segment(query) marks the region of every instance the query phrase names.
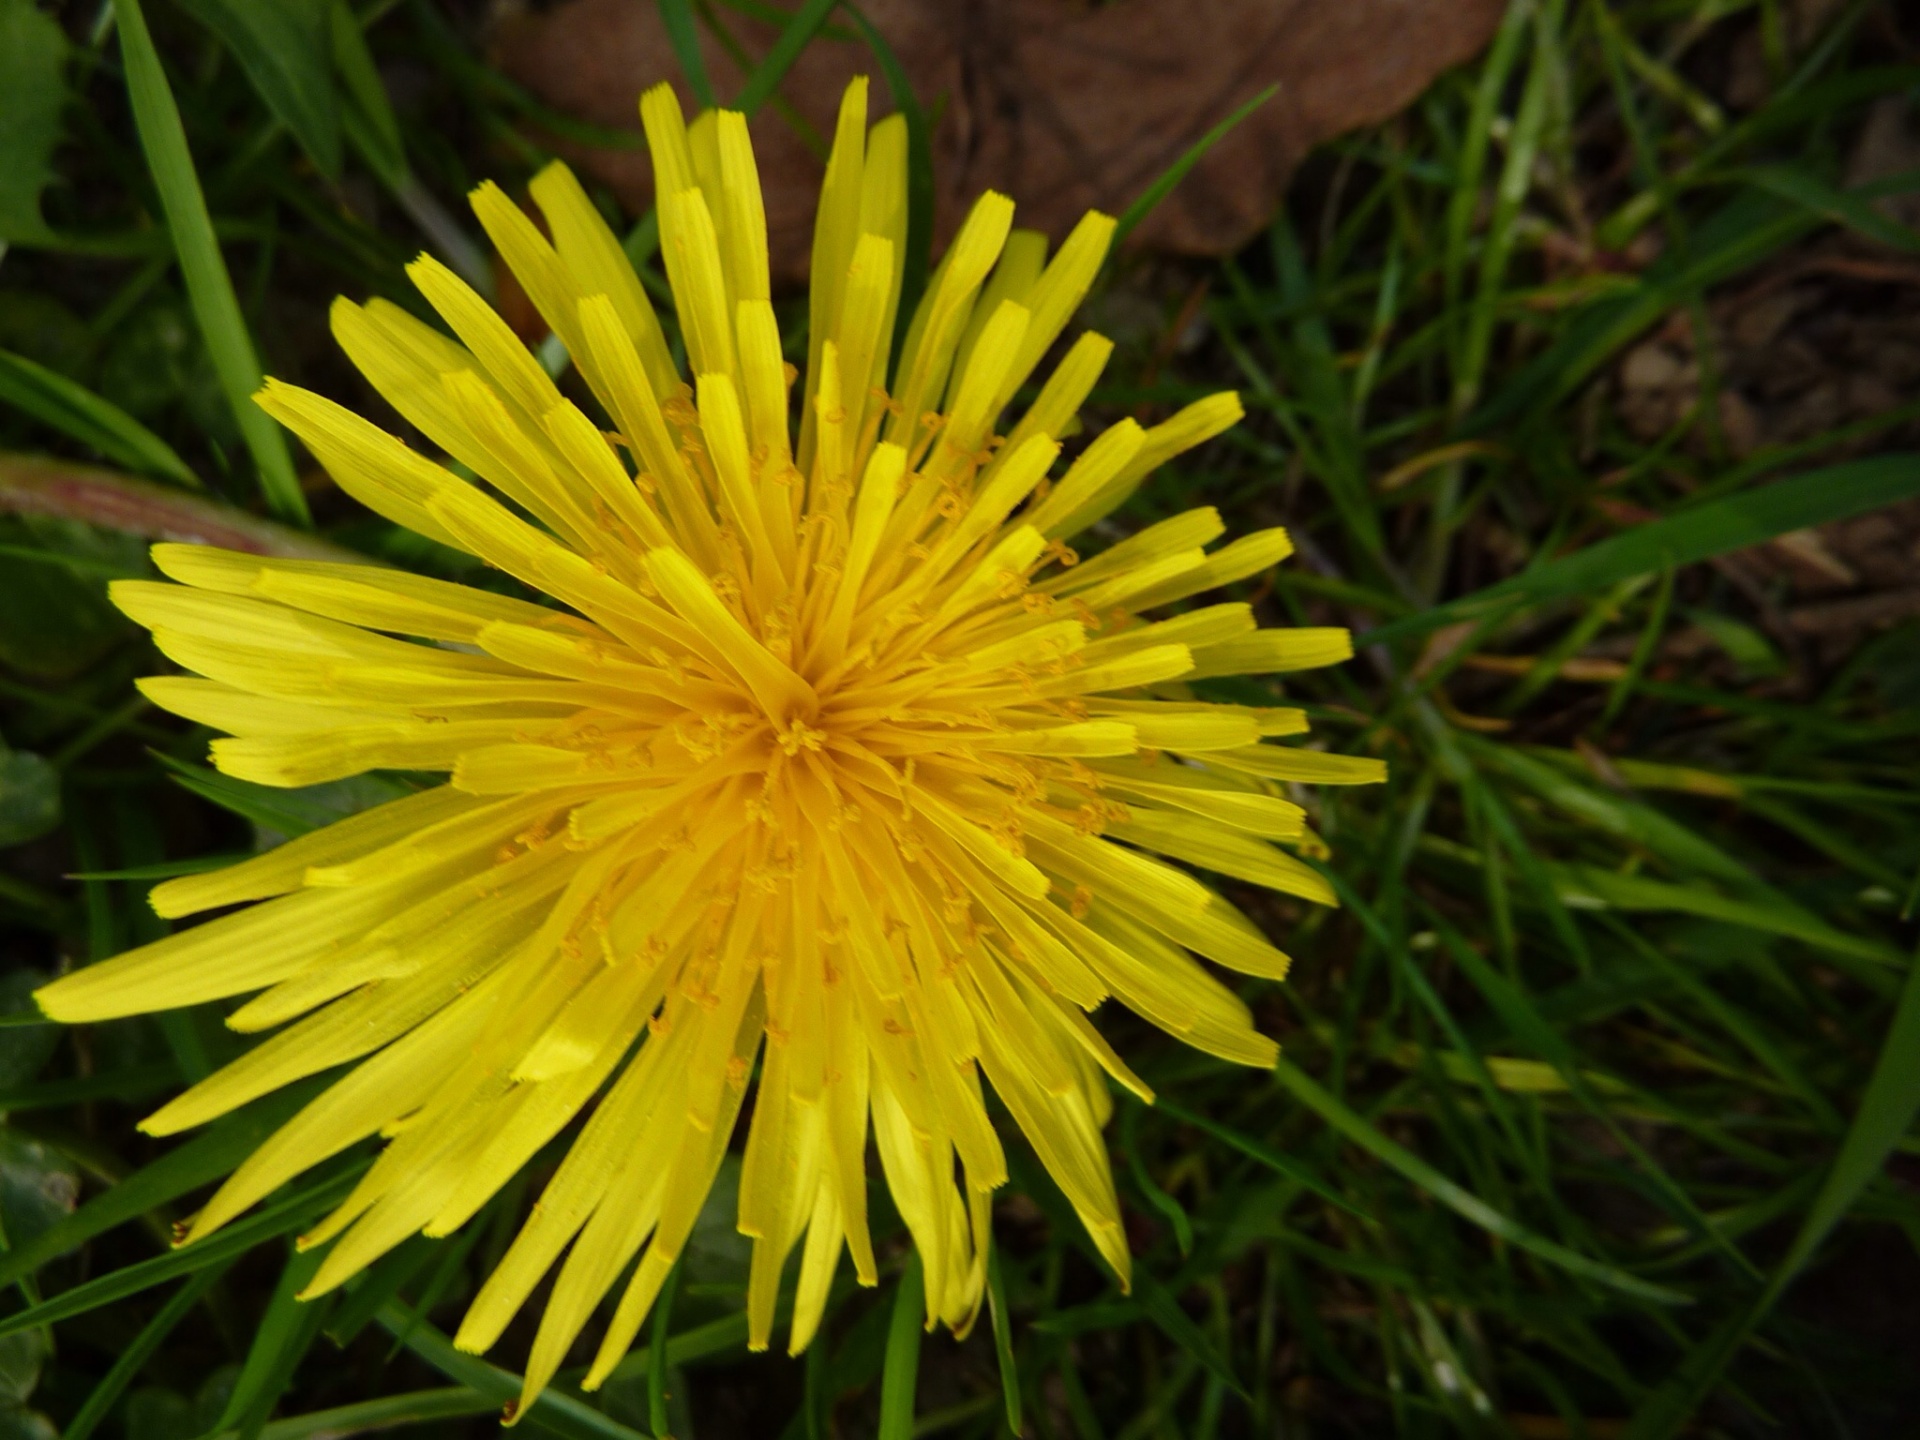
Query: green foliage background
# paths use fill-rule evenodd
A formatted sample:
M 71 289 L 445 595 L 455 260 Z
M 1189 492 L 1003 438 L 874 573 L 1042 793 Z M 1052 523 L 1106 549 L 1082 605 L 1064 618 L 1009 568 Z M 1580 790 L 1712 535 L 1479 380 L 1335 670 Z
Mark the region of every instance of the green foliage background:
M 724 1178 L 649 1339 L 599 1396 L 558 1385 L 523 1423 L 574 1440 L 675 1436 L 1147 1436 L 1908 1434 L 1914 1408 L 1920 1007 L 1910 915 L 1920 877 L 1920 630 L 1911 619 L 1820 657 L 1781 643 L 1775 594 L 1705 561 L 1920 495 L 1912 403 L 1739 454 L 1725 433 L 1712 308 L 1815 245 L 1859 246 L 1897 289 L 1920 239 L 1886 203 L 1920 186 L 1920 172 L 1849 186 L 1845 161 L 1869 106 L 1920 86 L 1912 35 L 1894 6 L 1737 0 L 1516 0 L 1487 56 L 1438 82 L 1405 116 L 1317 156 L 1265 240 L 1217 267 L 1119 261 L 1089 308 L 1123 343 L 1092 417 L 1157 416 L 1223 382 L 1243 389 L 1250 421 L 1149 486 L 1128 521 L 1216 502 L 1234 527 L 1286 522 L 1302 555 L 1249 593 L 1273 616 L 1354 626 L 1360 657 L 1289 692 L 1337 747 L 1389 759 L 1387 787 L 1315 798 L 1340 911 L 1253 900 L 1298 962 L 1290 984 L 1244 987 L 1287 1057 L 1270 1076 L 1232 1070 L 1114 1016 L 1109 1026 L 1163 1102 L 1121 1105 L 1111 1136 L 1139 1269 L 1122 1296 L 1030 1155 L 999 1206 L 990 1321 L 964 1344 L 918 1333 L 917 1277 L 896 1224 L 882 1290 L 838 1294 L 825 1337 L 801 1362 L 745 1354 L 744 1258 Z M 443 1332 L 537 1190 L 524 1176 L 457 1237 L 409 1242 L 327 1302 L 292 1301 L 315 1262 L 288 1241 L 348 1187 L 367 1156 L 345 1155 L 206 1244 L 170 1250 L 170 1227 L 300 1096 L 273 1096 L 183 1142 L 156 1146 L 131 1128 L 150 1102 L 238 1051 L 214 1007 L 66 1032 L 37 1020 L 27 994 L 42 976 L 161 934 L 143 889 L 383 799 L 399 778 L 270 792 L 207 771 L 204 735 L 149 710 L 130 684 L 160 662 L 103 598 L 106 578 L 147 573 L 143 542 L 70 501 L 74 462 L 140 477 L 111 491 L 129 525 L 225 524 L 277 545 L 325 543 L 480 584 L 461 558 L 357 513 L 246 401 L 263 367 L 355 401 L 366 397 L 325 340 L 324 305 L 337 290 L 415 304 L 400 267 L 422 245 L 489 284 L 457 199 L 482 177 L 519 182 L 546 158 L 530 134 L 632 144 L 548 112 L 480 60 L 471 15 L 422 0 L 123 0 L 101 6 L 0 0 L 0 548 L 0 1436 L 180 1440 L 491 1430 L 522 1333 L 486 1361 L 454 1353 Z M 816 34 L 872 45 L 881 78 L 899 67 L 851 5 L 659 0 L 696 93 L 711 93 L 694 37 L 742 12 L 787 25 L 740 100 L 757 107 Z M 1692 338 L 1698 379 L 1651 443 L 1617 413 L 1620 361 L 1655 329 Z M 1725 103 L 1726 56 L 1746 45 L 1765 74 L 1757 100 Z M 654 230 L 641 216 L 628 250 L 647 269 Z

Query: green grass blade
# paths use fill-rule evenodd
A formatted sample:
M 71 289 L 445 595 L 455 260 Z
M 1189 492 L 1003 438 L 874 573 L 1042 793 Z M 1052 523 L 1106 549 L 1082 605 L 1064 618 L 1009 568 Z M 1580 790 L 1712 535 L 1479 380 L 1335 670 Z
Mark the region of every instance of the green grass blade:
M 1695 873 L 1737 886 L 1757 889 L 1764 883 L 1745 865 L 1708 840 L 1644 802 L 1579 782 L 1569 765 L 1556 768 L 1510 745 L 1494 744 L 1463 732 L 1457 739 L 1464 750 L 1483 767 L 1503 772 L 1567 817 L 1659 856 L 1682 873 Z
M 1472 816 L 1485 825 L 1498 842 L 1476 861 L 1485 867 L 1499 942 L 1510 951 L 1512 944 L 1501 863 L 1509 859 L 1520 879 L 1544 911 L 1550 925 L 1569 953 L 1583 969 L 1588 963 L 1586 943 L 1550 873 L 1501 794 L 1482 777 L 1459 743 L 1461 733 L 1445 722 L 1431 704 L 1422 700 L 1415 706 L 1416 717 L 1434 750 L 1442 773 L 1458 786 Z
M 1587 306 L 1544 351 L 1513 374 L 1492 397 L 1461 422 L 1460 434 L 1477 435 L 1522 422 L 1527 415 L 1547 414 L 1637 336 L 1707 288 L 1746 271 L 1821 225 L 1822 217 L 1751 186 L 1694 229 L 1687 242 L 1649 267 L 1635 286 Z
M 203 1269 L 189 1279 L 131 1341 L 121 1348 L 110 1370 L 94 1387 L 79 1410 L 61 1432 L 61 1440 L 88 1440 L 123 1392 L 165 1340 L 231 1266 L 232 1261 Z
M 1112 241 L 1112 249 L 1116 251 L 1134 229 L 1150 215 L 1205 156 L 1234 129 L 1273 98 L 1279 87 L 1271 84 L 1211 128 L 1179 157 L 1133 201 L 1118 219 Z
M 156 751 L 155 758 L 168 768 L 175 783 L 230 812 L 290 839 L 339 820 L 350 811 L 326 798 L 325 787 L 316 787 L 316 791 L 280 789 L 245 781 Z M 364 795 L 363 804 L 370 805 L 411 794 L 409 787 L 386 781 Z
M 362 1165 L 307 1188 L 245 1220 L 239 1221 L 209 1238 L 145 1261 L 140 1261 L 68 1289 L 47 1300 L 0 1319 L 0 1335 L 44 1325 L 92 1311 L 182 1275 L 191 1274 L 230 1259 L 257 1244 L 297 1230 L 345 1197 L 357 1183 Z
M 101 1074 L 20 1085 L 0 1092 L 0 1113 L 52 1108 L 99 1099 L 128 1100 L 145 1096 L 179 1083 L 180 1075 L 176 1066 L 167 1062 L 118 1068 Z
M 445 1248 L 441 1241 L 416 1234 L 374 1262 L 353 1281 L 341 1304 L 330 1315 L 326 1334 L 336 1346 L 344 1348 L 392 1301 L 429 1261 Z
M 330 24 L 332 59 L 341 89 L 342 121 L 347 137 L 380 179 L 391 188 L 398 186 L 409 170 L 402 133 L 384 84 L 366 41 L 360 21 L 346 0 L 332 0 Z
M 121 1224 L 158 1209 L 236 1168 L 266 1137 L 320 1090 L 325 1082 L 315 1080 L 280 1091 L 218 1121 L 201 1134 L 130 1175 L 37 1236 L 0 1257 L 0 1289 Z
M 1244 1400 L 1251 1398 L 1220 1351 L 1181 1306 L 1172 1292 L 1142 1267 L 1136 1267 L 1132 1277 L 1132 1294 L 1141 1311 L 1173 1342 L 1179 1352 L 1191 1356 Z
M 1837 1135 L 1845 1128 L 1836 1109 L 1778 1043 L 1757 1024 L 1754 1018 L 1725 998 L 1689 966 L 1670 957 L 1662 946 L 1648 942 L 1632 925 L 1610 917 L 1609 928 L 1677 990 L 1689 995 L 1695 1003 L 1775 1076 L 1786 1089 L 1798 1097 L 1819 1125 Z
M 1884 1166 L 1920 1113 L 1920 962 L 1910 967 L 1900 1000 L 1859 1107 L 1824 1182 L 1787 1253 L 1773 1273 L 1765 1291 L 1751 1308 L 1733 1315 L 1691 1351 L 1681 1365 L 1633 1416 L 1625 1440 L 1668 1440 L 1684 1426 L 1712 1390 L 1727 1365 Z
M 280 519 L 305 526 L 311 520 L 281 432 L 251 398 L 262 382 L 262 372 L 217 241 L 177 108 L 138 0 L 116 0 L 115 13 L 130 102 L 148 166 L 160 196 L 188 294 L 206 349 L 258 471 L 261 488 L 269 509 Z
M 1508 23 L 1525 14 L 1535 29 L 1534 53 L 1516 110 L 1501 139 L 1505 155 L 1492 195 L 1493 204 L 1480 239 L 1475 293 L 1468 305 L 1465 332 L 1455 360 L 1454 401 L 1456 415 L 1469 409 L 1480 393 L 1494 334 L 1498 302 L 1517 233 L 1522 207 L 1535 181 L 1534 170 L 1546 116 L 1553 61 L 1553 5 L 1514 5 L 1509 12 Z M 1457 481 L 1442 487 L 1449 497 L 1440 508 L 1452 510 Z
M 116 870 L 67 873 L 65 879 L 83 881 L 124 881 L 157 880 L 207 872 L 251 858 L 251 854 L 236 852 L 168 861 Z
M 624 237 L 622 243 L 623 251 L 636 271 L 643 271 L 658 249 L 658 210 L 650 206 Z
M 178 0 L 182 7 L 218 36 L 235 58 L 269 111 L 292 133 L 318 169 L 331 179 L 339 176 L 343 159 L 340 109 L 331 66 L 330 19 L 326 0 L 276 0 L 273 4 L 252 0 Z
M 1907 963 L 1899 952 L 1883 942 L 1842 931 L 1800 908 L 1777 902 L 1767 903 L 1724 896 L 1699 883 L 1674 884 L 1585 865 L 1573 864 L 1546 866 L 1562 902 L 1573 908 L 1610 908 L 1630 912 L 1669 912 L 1691 914 L 1803 941 L 1837 955 L 1895 969 Z
M 716 1355 L 745 1350 L 749 1335 L 748 1319 L 744 1311 L 738 1311 L 672 1336 L 667 1347 L 668 1365 L 684 1365 Z M 626 1354 L 615 1366 L 608 1376 L 608 1381 L 627 1380 L 646 1373 L 651 1363 L 651 1345 Z
M 794 63 L 833 11 L 839 0 L 806 0 L 784 27 L 778 39 L 748 77 L 731 106 L 750 116 L 776 92 Z
M 681 1273 L 681 1266 L 676 1262 L 661 1287 L 651 1319 L 651 1338 L 648 1371 L 648 1402 L 649 1422 L 657 1436 L 666 1436 L 669 1432 L 668 1409 L 668 1387 L 671 1313 Z
M 1473 225 L 1484 199 L 1483 179 L 1499 105 L 1518 55 L 1531 14 L 1531 5 L 1511 2 L 1481 68 L 1453 170 L 1446 209 L 1443 266 L 1448 317 L 1464 317 L 1466 312 L 1461 302 Z
M 1478 619 L 1511 606 L 1595 593 L 1630 577 L 1688 564 L 1770 540 L 1790 531 L 1843 519 L 1920 494 L 1920 454 L 1895 454 L 1842 463 L 1701 504 L 1619 534 L 1565 557 L 1545 561 L 1518 575 L 1451 602 L 1391 622 L 1357 637 L 1358 646 L 1399 640 L 1457 622 Z
M 215 1432 L 236 1431 L 242 1440 L 255 1440 L 290 1381 L 295 1368 L 318 1334 L 333 1305 L 331 1297 L 306 1304 L 297 1297 L 318 1271 L 326 1253 L 325 1248 L 291 1253 L 263 1314 L 255 1324 L 251 1342 Z
M 411 1307 L 418 1324 L 433 1311 L 456 1277 L 462 1274 L 468 1257 L 485 1232 L 486 1227 L 479 1215 L 466 1225 L 445 1245 L 435 1245 L 437 1263 L 427 1277 L 425 1284 L 417 1291 Z M 503 1191 L 481 1212 L 481 1216 L 494 1214 L 501 1205 L 511 1200 L 513 1191 Z M 407 1337 L 404 1333 L 397 1336 L 387 1356 L 390 1361 L 406 1346 Z
M 922 1263 L 917 1249 L 911 1251 L 897 1287 L 885 1345 L 877 1440 L 913 1440 L 920 1343 L 925 1307 Z
M 392 1335 L 405 1337 L 406 1348 L 444 1375 L 489 1400 L 492 1406 L 506 1407 L 518 1400 L 523 1378 L 458 1350 L 440 1330 L 419 1320 L 407 1307 L 395 1301 L 382 1310 L 377 1321 Z M 523 1416 L 523 1422 L 567 1440 L 648 1440 L 645 1436 L 560 1389 L 550 1385 Z
M 1852 229 L 1873 242 L 1910 253 L 1920 251 L 1920 234 L 1882 212 L 1865 193 L 1839 190 L 1804 168 L 1785 165 L 1760 166 L 1744 173 L 1747 180 L 1755 186 L 1786 199 L 1831 222 Z M 1874 186 L 1865 189 L 1882 193 L 1905 193 L 1912 189 L 1910 176 L 1907 183 L 1896 187 Z
M 702 110 L 714 109 L 718 102 L 706 66 L 700 43 L 697 22 L 690 0 L 657 0 L 658 8 L 675 56 L 693 94 L 697 107 Z
M 1686 1294 L 1641 1279 L 1568 1249 L 1529 1230 L 1475 1196 L 1381 1132 L 1283 1057 L 1276 1064 L 1273 1073 L 1283 1087 L 1356 1145 L 1370 1153 L 1470 1223 L 1572 1275 L 1656 1304 L 1675 1305 L 1692 1303 Z
M 1296 390 L 1302 425 L 1313 432 L 1314 470 L 1337 507 L 1348 531 L 1376 561 L 1384 549 L 1379 514 L 1370 490 L 1360 432 L 1352 419 L 1352 407 L 1341 363 L 1292 224 L 1283 214 L 1272 227 L 1272 248 L 1282 296 L 1299 313 L 1291 328 L 1291 348 L 1281 357 L 1286 363 L 1288 387 Z
M 1877 1176 L 1896 1145 L 1906 1136 L 1920 1110 L 1920 965 L 1911 967 L 1896 1011 L 1858 1109 L 1821 1190 L 1769 1288 L 1776 1296 L 1808 1262 L 1825 1238 L 1850 1209 L 1866 1185 Z
M 1520 1120 L 1484 1060 L 1429 979 L 1408 950 L 1404 940 L 1333 867 L 1321 864 L 1315 866 L 1328 879 L 1344 906 L 1357 917 L 1373 941 L 1398 968 L 1408 989 L 1440 1028 L 1464 1072 L 1480 1092 L 1484 1103 L 1508 1140 L 1511 1153 L 1529 1171 L 1542 1199 L 1559 1206 L 1544 1148 L 1528 1143 L 1522 1133 Z
M 1127 1157 L 1130 1174 L 1141 1194 L 1166 1219 L 1173 1230 L 1177 1246 L 1183 1259 L 1190 1256 L 1193 1248 L 1193 1236 L 1190 1218 L 1182 1205 L 1159 1185 L 1148 1171 L 1139 1151 L 1138 1138 L 1139 1121 L 1144 1107 L 1136 1103 L 1126 1105 L 1120 1128 L 1120 1138 Z
M 499 1402 L 460 1383 L 437 1390 L 414 1390 L 402 1396 L 392 1396 L 285 1417 L 284 1421 L 272 1421 L 259 1431 L 259 1440 L 340 1440 L 350 1434 L 366 1434 L 372 1430 L 390 1430 L 486 1413 L 499 1408 Z M 240 1440 L 239 1430 L 219 1430 L 204 1440 Z
M 0 558 L 18 560 L 29 564 L 55 566 L 81 577 L 106 580 L 122 578 L 145 578 L 147 571 L 120 564 L 23 546 L 0 544 Z
M 341 1437 L 487 1413 L 498 1409 L 498 1402 L 465 1386 L 454 1386 L 382 1398 L 286 1418 L 268 1423 L 261 1432 L 261 1440 L 336 1440 Z
M 1008 1430 L 1017 1437 L 1023 1433 L 1022 1398 L 1012 1337 L 1012 1321 L 1007 1299 L 1004 1269 L 997 1246 L 990 1241 L 988 1260 L 988 1299 L 997 1366 L 1002 1388 Z
M 1116 1329 L 1139 1322 L 1143 1317 L 1141 1308 L 1132 1298 L 1093 1302 L 1054 1311 L 1037 1320 L 1032 1327 L 1038 1334 L 1065 1337 Z
M 1301 1162 L 1281 1154 L 1270 1147 L 1233 1128 L 1180 1106 L 1160 1095 L 1155 1097 L 1154 1108 L 1162 1113 L 1202 1131 L 1300 1186 L 1320 1199 L 1363 1221 L 1370 1221 L 1372 1217 L 1334 1189 Z
M 1586 1071 L 1566 1036 L 1538 1012 L 1523 990 L 1498 972 L 1468 940 L 1430 911 L 1430 916 L 1456 962 L 1514 1038 L 1556 1070 L 1572 1095 L 1599 1121 L 1665 1197 L 1674 1212 L 1684 1217 L 1702 1239 L 1719 1247 L 1736 1266 L 1758 1280 L 1760 1273 L 1747 1256 L 1722 1235 L 1687 1192 L 1630 1132 L 1623 1128 L 1587 1079 Z
M 118 407 L 79 384 L 24 357 L 0 349 L 0 400 L 47 424 L 120 466 L 193 488 L 202 488 L 202 482 L 166 442 Z

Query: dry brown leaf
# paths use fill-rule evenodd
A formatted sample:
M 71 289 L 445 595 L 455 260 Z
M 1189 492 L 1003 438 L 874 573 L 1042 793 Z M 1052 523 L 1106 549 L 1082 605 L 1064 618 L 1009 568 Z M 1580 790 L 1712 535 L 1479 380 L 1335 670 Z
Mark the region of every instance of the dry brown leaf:
M 1473 55 L 1489 38 L 1506 6 L 1501 0 L 1113 0 L 868 0 L 863 11 L 893 46 L 924 104 L 935 108 L 936 230 L 949 235 L 975 194 L 994 187 L 1016 199 L 1019 223 L 1061 237 L 1086 208 L 1118 214 L 1207 130 L 1275 81 L 1280 93 L 1212 151 L 1136 234 L 1140 244 L 1184 255 L 1221 255 L 1240 248 L 1266 224 L 1295 165 L 1312 145 L 1351 128 L 1382 120 L 1413 99 L 1438 72 Z M 636 96 L 661 79 L 673 79 L 691 106 L 656 6 L 636 0 L 572 0 L 549 9 L 508 14 L 495 27 L 495 63 L 554 108 L 605 126 L 637 130 Z M 788 284 L 803 279 L 821 163 L 790 122 L 769 105 L 754 120 L 776 276 Z M 822 36 L 804 51 L 780 93 L 804 122 L 829 135 L 840 93 L 850 75 L 873 74 L 875 115 L 889 109 L 878 67 L 863 44 Z M 651 170 L 643 152 L 575 149 L 568 156 L 608 185 L 636 212 L 651 201 Z M 778 31 L 722 6 L 716 12 L 751 59 L 766 53 Z M 744 73 L 712 35 L 703 36 L 704 56 L 718 94 L 737 93 Z

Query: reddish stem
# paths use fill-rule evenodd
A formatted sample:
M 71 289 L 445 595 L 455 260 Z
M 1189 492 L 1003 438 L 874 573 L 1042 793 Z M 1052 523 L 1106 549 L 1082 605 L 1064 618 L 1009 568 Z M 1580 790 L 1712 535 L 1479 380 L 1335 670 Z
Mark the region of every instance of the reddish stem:
M 80 521 L 149 539 L 203 544 L 268 556 L 375 564 L 379 563 L 312 535 L 177 488 L 113 472 L 34 455 L 0 454 L 0 512 L 49 516 Z

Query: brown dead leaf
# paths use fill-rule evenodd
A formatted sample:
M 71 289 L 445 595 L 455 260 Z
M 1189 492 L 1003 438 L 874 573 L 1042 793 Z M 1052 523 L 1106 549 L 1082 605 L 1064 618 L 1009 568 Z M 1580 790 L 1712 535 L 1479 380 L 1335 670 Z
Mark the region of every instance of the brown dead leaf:
M 1000 189 L 1019 203 L 1019 223 L 1061 237 L 1086 208 L 1118 214 L 1206 131 L 1272 82 L 1279 94 L 1220 144 L 1136 233 L 1136 243 L 1184 255 L 1220 255 L 1239 249 L 1267 223 L 1295 164 L 1316 142 L 1394 114 L 1442 70 L 1472 56 L 1488 40 L 1506 6 L 1502 0 L 1223 0 L 869 0 L 863 10 L 896 51 L 922 101 L 935 113 L 936 231 L 948 236 L 981 189 Z M 637 130 L 637 94 L 679 73 L 656 6 L 627 0 L 571 0 L 547 10 L 510 12 L 495 26 L 495 63 L 554 108 L 606 126 Z M 788 284 L 803 280 L 821 162 L 790 121 L 768 105 L 751 125 L 762 171 L 775 277 Z M 781 92 L 804 123 L 829 134 L 842 87 L 857 72 L 875 76 L 873 113 L 888 110 L 878 67 L 863 44 L 822 35 L 802 54 Z M 568 157 L 613 188 L 636 213 L 651 200 L 651 174 L 644 152 L 572 149 Z M 725 8 L 717 12 L 751 60 L 765 53 L 778 31 Z M 737 93 L 744 73 L 712 35 L 704 35 L 704 56 L 718 94 Z

